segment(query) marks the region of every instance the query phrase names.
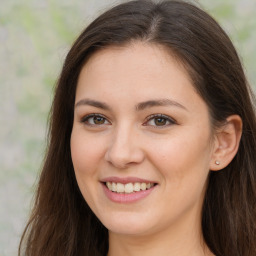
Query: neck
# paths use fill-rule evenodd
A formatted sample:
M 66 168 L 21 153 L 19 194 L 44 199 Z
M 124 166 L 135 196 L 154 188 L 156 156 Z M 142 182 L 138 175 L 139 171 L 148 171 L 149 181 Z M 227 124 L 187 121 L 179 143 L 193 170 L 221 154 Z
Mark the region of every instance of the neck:
M 183 218 L 183 222 L 167 228 L 158 232 L 154 232 L 146 234 L 134 235 L 127 235 L 109 232 L 109 249 L 108 256 L 136 256 L 145 255 L 150 256 L 161 255 L 184 256 L 213 256 L 213 255 L 208 248 L 203 239 L 200 221 L 196 222 L 191 222 L 191 220 L 186 221 L 185 222 Z
M 147 236 L 139 237 L 129 237 L 116 234 L 110 235 L 108 256 L 116 256 L 120 255 L 125 256 L 138 256 L 143 255 L 152 256 L 161 255 L 184 256 L 213 256 L 213 255 L 203 241 L 196 241 L 196 238 L 192 239 L 187 237 L 182 239 L 181 240 L 179 236 L 169 240 L 167 237 L 158 236 L 152 237 L 154 236 L 146 237 Z

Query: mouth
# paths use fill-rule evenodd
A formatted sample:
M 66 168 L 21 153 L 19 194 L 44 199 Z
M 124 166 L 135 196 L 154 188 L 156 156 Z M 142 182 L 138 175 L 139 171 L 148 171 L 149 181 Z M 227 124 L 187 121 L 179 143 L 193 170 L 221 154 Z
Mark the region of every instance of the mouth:
M 150 183 L 142 182 L 136 182 L 132 183 L 132 182 L 127 183 L 123 183 L 115 182 L 108 181 L 103 183 L 109 191 L 119 194 L 128 194 L 137 193 L 141 191 L 145 191 L 148 190 L 157 185 L 157 183 L 148 182 Z

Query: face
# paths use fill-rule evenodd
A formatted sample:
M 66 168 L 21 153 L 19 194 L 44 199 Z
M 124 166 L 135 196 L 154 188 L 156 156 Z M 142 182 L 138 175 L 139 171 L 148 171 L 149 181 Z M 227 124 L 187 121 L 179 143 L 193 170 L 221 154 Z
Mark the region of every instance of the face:
M 73 128 L 71 138 L 71 153 L 77 182 L 83 196 L 92 210 L 104 225 L 112 232 L 122 234 L 148 234 L 174 228 L 181 223 L 188 225 L 200 224 L 200 215 L 212 154 L 212 136 L 207 105 L 196 92 L 184 68 L 161 47 L 138 42 L 124 47 L 112 47 L 99 51 L 92 56 L 82 69 L 78 81 L 75 102 Z

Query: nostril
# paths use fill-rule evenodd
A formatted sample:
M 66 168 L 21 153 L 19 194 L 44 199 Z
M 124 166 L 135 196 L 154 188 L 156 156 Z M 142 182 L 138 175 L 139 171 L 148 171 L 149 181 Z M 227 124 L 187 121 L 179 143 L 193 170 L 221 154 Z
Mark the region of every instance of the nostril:
M 108 163 L 115 167 L 120 169 L 124 169 L 132 165 L 138 164 L 143 162 L 145 156 L 143 150 L 135 143 L 131 142 L 127 139 L 124 140 L 123 138 L 118 140 L 116 139 L 110 147 L 106 150 L 104 158 Z

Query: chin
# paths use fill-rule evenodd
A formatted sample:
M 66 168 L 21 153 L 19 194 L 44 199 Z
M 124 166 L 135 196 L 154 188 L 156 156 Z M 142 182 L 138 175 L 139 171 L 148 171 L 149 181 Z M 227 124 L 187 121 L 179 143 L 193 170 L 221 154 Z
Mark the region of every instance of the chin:
M 120 213 L 121 214 L 114 214 L 109 218 L 102 218 L 101 221 L 104 226 L 111 232 L 120 234 L 125 235 L 136 235 L 145 234 L 149 232 L 149 230 L 151 230 L 153 226 L 152 220 L 148 220 L 145 218 L 141 216 L 134 216 L 134 212 L 132 217 L 132 213 L 128 214 L 124 214 Z M 149 223 L 151 223 L 150 227 Z
M 126 225 L 122 226 L 110 225 L 109 228 L 107 228 L 110 232 L 122 235 L 127 235 L 131 236 L 142 235 L 149 233 L 149 227 L 141 226 L 128 226 Z

